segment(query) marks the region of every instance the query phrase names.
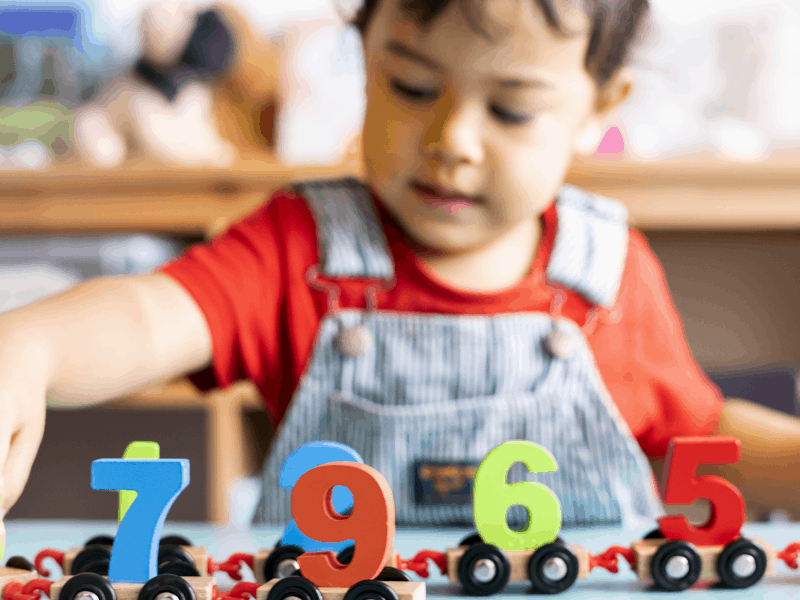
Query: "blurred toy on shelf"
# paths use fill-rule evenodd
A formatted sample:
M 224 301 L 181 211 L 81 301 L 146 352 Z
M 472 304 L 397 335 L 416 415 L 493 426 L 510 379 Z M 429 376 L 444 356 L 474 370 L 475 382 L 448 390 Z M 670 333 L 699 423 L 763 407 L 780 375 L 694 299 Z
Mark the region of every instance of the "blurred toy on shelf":
M 90 8 L 80 2 L 60 3 L 55 1 L 44 4 L 16 5 L 0 5 L 0 169 L 42 169 L 51 166 L 53 162 L 71 158 L 72 111 L 92 98 L 102 86 L 104 78 L 113 76 L 116 63 L 111 49 L 95 39 Z
M 233 166 L 241 153 L 271 152 L 274 144 L 274 121 L 277 102 L 277 49 L 269 39 L 258 34 L 239 10 L 229 5 L 214 5 L 200 13 L 196 7 L 172 2 L 149 6 L 142 14 L 140 25 L 142 53 L 128 74 L 118 77 L 100 93 L 95 101 L 79 109 L 75 115 L 74 136 L 79 157 L 98 167 L 117 167 L 130 158 L 146 156 L 174 166 L 223 168 Z

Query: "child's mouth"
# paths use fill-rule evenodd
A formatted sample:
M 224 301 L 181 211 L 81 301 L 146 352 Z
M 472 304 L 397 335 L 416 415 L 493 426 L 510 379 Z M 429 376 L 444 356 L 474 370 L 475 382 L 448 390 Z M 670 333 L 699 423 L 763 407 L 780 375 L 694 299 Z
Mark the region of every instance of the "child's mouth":
M 474 206 L 477 198 L 459 195 L 451 191 L 417 182 L 413 182 L 412 187 L 413 191 L 424 200 L 426 204 L 437 208 L 441 208 L 453 213 Z

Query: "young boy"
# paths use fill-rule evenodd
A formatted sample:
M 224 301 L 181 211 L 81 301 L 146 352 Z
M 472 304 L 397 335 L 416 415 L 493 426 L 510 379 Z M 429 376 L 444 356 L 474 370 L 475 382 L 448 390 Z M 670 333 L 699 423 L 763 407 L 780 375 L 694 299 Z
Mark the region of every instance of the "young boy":
M 671 436 L 734 433 L 743 440 L 743 465 L 719 471 L 758 500 L 791 507 L 800 426 L 744 402 L 726 404 L 692 360 L 660 268 L 642 236 L 628 230 L 623 206 L 562 184 L 574 154 L 591 154 L 599 143 L 607 117 L 631 92 L 631 76 L 621 65 L 648 6 L 638 0 L 589 1 L 584 10 L 558 0 L 494 0 L 438 3 L 422 0 L 369 0 L 359 15 L 367 67 L 367 107 L 363 140 L 366 181 L 316 182 L 276 193 L 270 201 L 209 245 L 195 248 L 156 275 L 91 281 L 67 293 L 2 316 L 0 320 L 0 464 L 4 465 L 3 503 L 8 508 L 19 496 L 43 432 L 45 396 L 63 403 L 97 402 L 166 378 L 192 372 L 199 384 L 224 386 L 244 376 L 256 382 L 278 427 L 265 468 L 259 519 L 284 524 L 289 518 L 289 492 L 278 487 L 278 472 L 288 453 L 309 440 L 334 439 L 352 446 L 391 482 L 399 523 L 431 524 L 469 521 L 471 512 L 463 496 L 427 494 L 443 462 L 464 474 L 493 447 L 509 439 L 531 439 L 553 452 L 559 471 L 532 477 L 551 486 L 562 502 L 564 525 L 625 522 L 661 513 L 644 453 L 663 456 Z M 776 422 L 784 428 L 763 442 L 758 429 Z M 762 479 L 746 487 L 753 472 Z

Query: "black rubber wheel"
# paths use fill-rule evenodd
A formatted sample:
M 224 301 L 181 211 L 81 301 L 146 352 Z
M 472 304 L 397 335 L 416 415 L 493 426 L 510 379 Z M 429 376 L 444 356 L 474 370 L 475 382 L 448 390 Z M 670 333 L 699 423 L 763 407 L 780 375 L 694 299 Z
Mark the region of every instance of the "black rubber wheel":
M 158 551 L 158 556 L 157 560 L 158 564 L 173 561 L 183 562 L 188 565 L 195 566 L 193 558 L 183 547 L 174 545 L 160 545 Z
M 114 537 L 107 535 L 100 535 L 90 538 L 84 545 L 85 547 L 92 546 L 107 546 L 111 547 L 114 543 Z
M 341 564 L 350 564 L 354 555 L 354 545 L 346 547 L 337 554 L 337 561 Z
M 97 570 L 89 570 L 88 568 L 91 564 L 96 569 L 97 563 L 104 560 L 110 563 L 111 553 L 108 547 L 102 546 L 92 545 L 81 550 L 75 557 L 71 565 L 69 574 L 74 575 L 85 572 L 97 573 Z
M 577 578 L 579 567 L 577 556 L 571 548 L 562 543 L 554 542 L 541 547 L 530 557 L 527 567 L 527 572 L 533 588 L 537 592 L 545 594 L 555 594 L 566 590 L 572 586 Z
M 82 573 L 69 578 L 61 589 L 59 596 L 57 600 L 74 600 L 80 593 L 85 591 L 93 593 L 100 600 L 116 600 L 116 595 L 114 590 L 108 580 L 101 576 L 93 573 Z
M 466 593 L 470 595 L 486 596 L 495 594 L 503 590 L 509 581 L 510 573 L 510 564 L 505 552 L 493 545 L 481 543 L 471 545 L 460 559 L 458 565 L 458 577 Z M 488 560 L 494 568 L 494 576 L 487 581 L 481 581 L 475 571 L 478 561 Z M 486 568 L 491 569 L 491 565 Z
M 106 577 L 108 576 L 110 565 L 110 559 L 99 558 L 98 559 L 84 563 L 81 573 L 91 573 Z
M 764 575 L 767 564 L 766 554 L 759 545 L 746 538 L 740 538 L 728 544 L 717 558 L 717 572 L 723 585 L 728 588 L 741 589 L 749 587 L 757 583 Z M 741 564 L 736 564 L 737 559 Z
M 6 567 L 14 568 L 29 571 L 35 571 L 35 568 L 33 564 L 25 558 L 21 556 L 13 556 L 8 559 L 6 563 Z
M 380 581 L 407 582 L 412 582 L 411 578 L 406 573 L 399 569 L 389 566 L 385 566 L 375 579 L 375 580 Z
M 137 600 L 155 600 L 160 594 L 167 593 L 174 595 L 179 600 L 196 600 L 196 594 L 190 584 L 184 579 L 176 575 L 170 574 L 160 574 L 146 582 L 142 587 L 139 592 Z
M 158 574 L 168 574 L 186 577 L 190 576 L 199 577 L 201 572 L 192 564 L 188 564 L 182 561 L 176 560 L 170 560 L 159 563 L 158 568 Z
M 664 536 L 659 527 L 647 533 L 642 539 L 664 539 Z
M 167 545 L 174 546 L 187 546 L 189 547 L 193 546 L 192 542 L 185 537 L 180 535 L 173 535 L 162 536 L 159 542 L 159 546 Z
M 662 545 L 654 555 L 650 566 L 651 574 L 658 587 L 667 591 L 682 591 L 692 586 L 698 580 L 701 569 L 701 559 L 694 545 L 684 541 L 671 541 Z M 670 574 L 670 561 L 674 559 L 680 560 L 681 557 L 685 559 L 685 572 L 678 576 Z
M 267 600 L 281 600 L 291 597 L 295 597 L 301 600 L 323 600 L 322 592 L 310 581 L 302 577 L 295 576 L 291 576 L 279 580 L 271 588 L 267 596 Z
M 397 592 L 383 581 L 371 580 L 365 580 L 357 583 L 348 589 L 343 600 L 399 600 Z
M 483 540 L 479 533 L 476 532 L 468 535 L 461 540 L 458 544 L 458 546 L 470 546 L 479 543 L 483 543 Z
M 267 581 L 278 578 L 279 579 L 291 576 L 292 573 L 300 567 L 296 559 L 305 552 L 300 546 L 290 545 L 282 545 L 272 550 L 264 564 L 263 571 L 264 580 Z

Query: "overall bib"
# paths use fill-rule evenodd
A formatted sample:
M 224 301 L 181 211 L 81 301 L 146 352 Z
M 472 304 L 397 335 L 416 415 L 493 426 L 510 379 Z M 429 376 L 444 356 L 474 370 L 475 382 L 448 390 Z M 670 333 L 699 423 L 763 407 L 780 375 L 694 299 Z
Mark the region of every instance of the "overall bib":
M 393 280 L 394 266 L 369 190 L 354 179 L 297 184 L 317 222 L 320 265 L 311 271 L 308 283 L 329 291 L 329 309 L 321 323 L 308 367 L 275 434 L 262 476 L 262 495 L 254 520 L 285 525 L 291 518 L 290 491 L 278 487 L 280 469 L 288 455 L 304 443 L 329 439 L 351 446 L 388 480 L 395 500 L 397 524 L 425 525 L 472 524 L 472 504 L 419 504 L 417 462 L 477 464 L 491 449 L 508 440 L 530 440 L 548 449 L 558 461 L 556 473 L 529 474 L 520 463 L 510 470 L 509 481 L 531 480 L 545 484 L 560 498 L 564 526 L 607 524 L 639 525 L 662 514 L 649 464 L 605 388 L 581 327 L 557 314 L 558 302 L 550 313 L 538 312 L 480 315 L 418 314 L 381 311 L 368 296 L 367 311 L 337 308 L 335 285 L 317 283 L 314 276 Z M 550 284 L 576 290 L 598 308 L 613 307 L 625 261 L 627 246 L 627 210 L 620 204 L 566 185 L 559 190 L 557 201 L 558 229 L 546 276 Z M 525 510 L 516 507 L 509 514 L 509 521 L 524 523 Z

